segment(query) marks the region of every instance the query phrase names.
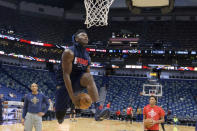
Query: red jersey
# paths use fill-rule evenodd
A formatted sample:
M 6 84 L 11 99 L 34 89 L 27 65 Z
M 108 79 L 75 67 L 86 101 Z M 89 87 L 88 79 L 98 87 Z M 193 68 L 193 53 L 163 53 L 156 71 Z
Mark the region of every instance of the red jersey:
M 110 104 L 107 104 L 107 108 L 109 109 L 110 108 Z
M 127 115 L 131 115 L 132 113 L 132 109 L 133 111 L 132 107 L 128 107 L 127 110 Z
M 116 113 L 116 114 L 118 117 L 121 113 L 119 109 Z
M 163 116 L 164 118 L 165 114 L 165 112 L 161 107 L 154 105 L 156 106 L 152 107 L 150 105 L 146 105 L 148 106 L 145 106 L 143 111 L 143 115 L 146 116 L 146 119 L 152 119 L 156 121 L 161 119 L 160 118 Z M 148 129 L 151 130 L 159 130 L 159 124 L 156 124 L 150 128 Z

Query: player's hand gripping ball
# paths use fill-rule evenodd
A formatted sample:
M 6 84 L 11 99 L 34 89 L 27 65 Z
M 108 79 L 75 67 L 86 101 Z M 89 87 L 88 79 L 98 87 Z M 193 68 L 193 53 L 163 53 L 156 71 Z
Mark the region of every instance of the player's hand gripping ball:
M 90 96 L 91 95 L 89 95 L 86 93 L 81 93 L 77 95 L 79 96 L 77 97 L 80 97 L 80 107 L 78 108 L 83 109 L 87 109 L 91 106 L 92 102 L 92 100 Z
M 145 119 L 144 124 L 145 128 L 151 128 L 153 125 L 153 120 L 151 119 Z

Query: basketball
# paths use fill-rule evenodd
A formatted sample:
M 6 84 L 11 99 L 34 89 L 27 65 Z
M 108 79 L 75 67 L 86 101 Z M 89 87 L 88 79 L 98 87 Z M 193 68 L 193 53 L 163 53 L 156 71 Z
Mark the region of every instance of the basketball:
M 78 95 L 80 98 L 80 109 L 87 109 L 91 106 L 92 102 L 92 100 L 90 96 L 86 93 L 81 93 Z
M 145 129 L 146 128 L 150 128 L 154 125 L 152 125 L 153 120 L 151 119 L 146 119 L 144 122 Z

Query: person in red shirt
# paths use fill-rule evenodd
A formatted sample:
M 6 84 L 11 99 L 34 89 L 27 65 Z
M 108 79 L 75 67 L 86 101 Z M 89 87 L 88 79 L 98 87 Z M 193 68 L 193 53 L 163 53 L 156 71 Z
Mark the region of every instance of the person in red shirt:
M 110 109 L 111 102 L 110 104 L 110 101 L 107 105 L 107 108 Z
M 127 122 L 129 119 L 131 124 L 132 124 L 133 112 L 133 110 L 131 106 L 130 105 L 127 109 Z
M 157 99 L 155 96 L 151 96 L 149 99 L 149 103 L 148 105 L 144 107 L 143 114 L 143 121 L 145 121 L 145 119 L 151 119 L 153 120 L 151 124 L 153 126 L 147 129 L 144 130 L 147 131 L 159 131 L 159 124 L 164 122 L 164 118 L 165 114 L 164 110 L 160 107 L 156 105 Z
M 117 112 L 116 110 L 116 120 L 118 117 L 120 121 L 121 117 L 121 113 L 119 109 Z

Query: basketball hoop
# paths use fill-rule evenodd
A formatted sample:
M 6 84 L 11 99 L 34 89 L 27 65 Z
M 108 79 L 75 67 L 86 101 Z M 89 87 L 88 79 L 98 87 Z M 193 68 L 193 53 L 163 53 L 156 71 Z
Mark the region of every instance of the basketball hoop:
M 152 84 L 151 83 L 149 84 L 143 84 L 143 95 L 146 96 L 154 96 L 161 97 L 162 95 L 162 85 L 158 83 L 159 84 L 154 84 L 156 83 Z
M 87 26 L 87 28 L 89 28 L 93 26 L 104 26 L 108 25 L 108 17 L 109 9 L 112 4 L 114 0 L 84 0 L 84 2 L 86 10 L 86 18 L 85 23 Z

